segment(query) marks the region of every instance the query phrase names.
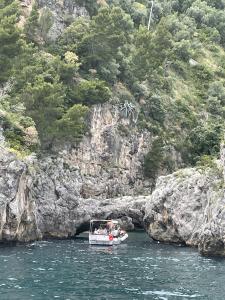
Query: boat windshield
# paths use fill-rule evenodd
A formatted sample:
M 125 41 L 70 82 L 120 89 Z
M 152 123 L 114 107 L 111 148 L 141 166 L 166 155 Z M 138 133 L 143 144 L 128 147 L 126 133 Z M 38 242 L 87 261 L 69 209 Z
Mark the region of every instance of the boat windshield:
M 118 221 L 110 220 L 92 220 L 90 223 L 90 233 L 95 234 L 100 234 L 107 235 L 111 233 L 116 230 L 120 230 L 119 229 Z

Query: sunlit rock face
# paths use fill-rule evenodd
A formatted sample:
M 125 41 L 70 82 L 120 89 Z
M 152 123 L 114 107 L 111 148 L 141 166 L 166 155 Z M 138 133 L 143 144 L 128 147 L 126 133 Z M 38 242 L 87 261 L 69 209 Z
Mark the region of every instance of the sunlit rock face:
M 210 201 L 208 207 L 206 218 L 205 226 L 203 226 L 200 238 L 199 246 L 199 250 L 201 254 L 208 256 L 225 256 L 225 196 L 224 191 L 225 169 L 225 145 L 222 143 L 221 150 L 221 158 L 220 162 L 221 166 L 221 170 L 223 173 L 223 178 L 219 186 L 217 186 L 217 190 L 220 192 L 220 196 L 217 197 L 214 201 Z
M 21 160 L 7 150 L 3 150 L 2 156 L 0 193 L 4 208 L 2 212 L 2 240 L 17 240 L 22 241 L 48 237 L 70 237 L 85 229 L 91 218 L 121 218 L 123 225 L 128 228 L 133 229 L 133 223 L 142 226 L 144 212 L 143 208 L 146 201 L 143 197 L 134 198 L 130 196 L 150 193 L 150 183 L 144 181 L 142 169 L 144 156 L 150 146 L 151 139 L 148 133 L 140 133 L 130 119 L 122 117 L 117 109 L 109 105 L 95 107 L 90 116 L 90 130 L 76 149 L 63 147 L 56 155 L 46 156 L 38 159 L 34 156 L 29 157 L 25 160 Z M 121 130 L 120 124 L 127 128 L 126 136 Z M 6 208 L 8 204 L 10 209 Z
M 23 28 L 26 22 L 26 20 L 29 16 L 32 10 L 32 8 L 34 4 L 35 1 L 31 0 L 21 0 L 19 1 L 21 9 L 19 23 L 18 21 L 18 26 L 21 28 Z
M 84 7 L 77 4 L 76 1 L 70 0 L 37 0 L 38 7 L 40 11 L 40 15 L 42 15 L 46 13 L 46 11 L 49 15 L 49 29 L 47 35 L 48 39 L 52 40 L 52 41 L 56 40 L 67 26 L 77 18 L 82 17 L 90 18 L 87 11 Z
M 20 18 L 18 24 L 19 27 L 23 28 L 31 12 L 35 3 L 37 5 L 39 13 L 41 25 L 46 30 L 45 35 L 46 40 L 54 41 L 60 36 L 64 29 L 70 25 L 74 21 L 78 18 L 81 17 L 89 18 L 89 15 L 85 7 L 78 4 L 76 0 L 36 0 L 38 1 L 32 0 L 19 0 L 21 11 Z M 41 43 L 41 37 L 39 41 Z
M 83 140 L 77 149 L 73 149 L 68 153 L 62 154 L 68 165 L 78 169 L 82 179 L 82 183 L 80 192 L 83 198 L 111 198 L 128 195 L 149 194 L 151 187 L 151 182 L 144 179 L 143 172 L 143 162 L 146 154 L 151 146 L 151 135 L 145 131 L 139 131 L 129 118 L 123 118 L 120 114 L 118 109 L 110 105 L 106 105 L 95 107 L 90 118 L 90 130 L 87 136 Z
M 63 159 L 57 158 L 50 158 L 44 162 L 39 162 L 33 157 L 23 163 L 12 154 L 5 150 L 0 153 L 1 170 L 0 181 L 0 240 L 3 242 L 20 241 L 24 242 L 44 238 L 65 238 L 74 236 L 79 233 L 88 230 L 90 219 L 105 219 L 110 218 L 121 219 L 122 224 L 129 229 L 133 229 L 132 227 L 133 223 L 143 227 L 144 207 L 148 197 L 142 196 L 135 198 L 129 196 L 111 199 L 82 199 L 80 192 L 80 187 L 82 184 L 82 178 L 76 169 L 65 167 Z
M 193 169 L 185 169 L 174 173 L 174 174 L 159 178 L 155 190 L 152 194 L 150 200 L 146 206 L 146 210 L 145 221 L 149 235 L 153 238 L 160 241 L 176 243 L 183 243 L 192 246 L 198 246 L 202 236 L 202 232 L 209 220 L 209 216 L 213 217 L 210 213 L 216 203 L 221 201 L 221 184 L 222 180 L 221 173 L 210 170 L 205 171 Z
M 0 159 L 0 241 L 29 241 L 48 237 L 59 238 L 72 237 L 88 229 L 90 219 L 120 219 L 124 227 L 132 230 L 135 225 L 145 228 L 150 237 L 158 241 L 183 244 L 198 247 L 201 254 L 225 256 L 225 208 L 224 185 L 225 155 L 224 145 L 221 149 L 221 158 L 214 167 L 205 169 L 195 168 L 184 169 L 169 175 L 159 177 L 155 188 L 151 193 L 151 183 L 144 180 L 142 167 L 144 156 L 151 146 L 151 137 L 148 133 L 138 131 L 133 121 L 122 116 L 118 109 L 108 105 L 94 107 L 89 120 L 90 130 L 76 149 L 70 146 L 61 148 L 56 156 L 50 155 L 37 159 L 34 155 L 22 160 L 17 157 L 6 149 L 6 145 L 1 144 Z
M 78 232 L 87 229 L 87 225 L 91 218 L 122 218 L 123 225 L 129 229 L 133 229 L 133 223 L 142 226 L 144 213 L 144 205 L 147 200 L 142 198 L 145 196 L 138 197 L 141 193 L 150 194 L 151 186 L 150 182 L 143 179 L 143 159 L 150 146 L 151 138 L 147 132 L 139 133 L 136 127 L 129 118 L 123 118 L 117 109 L 109 105 L 103 106 L 96 106 L 91 113 L 89 125 L 91 129 L 76 149 L 65 148 L 56 156 L 46 157 L 39 160 L 34 178 L 32 191 L 35 196 L 37 209 L 37 221 L 40 231 L 46 236 L 66 237 L 73 236 Z M 120 125 L 129 129 L 125 136 L 121 132 Z
M 3 129 L 0 125 L 0 145 L 2 145 L 2 147 L 5 143 L 5 138 L 3 134 Z
M 225 256 L 225 208 L 224 185 L 224 147 L 222 144 L 221 151 L 221 159 L 214 168 L 208 168 L 204 170 L 200 169 L 187 169 L 181 170 L 171 175 L 159 178 L 155 189 L 146 205 L 144 222 L 148 233 L 153 239 L 164 242 L 181 243 L 192 246 L 198 247 L 200 253 L 207 256 Z
M 19 241 L 24 241 L 35 240 L 39 238 L 40 234 L 37 228 L 35 212 L 36 214 L 35 202 L 31 194 L 32 177 L 30 175 L 26 163 L 16 159 L 14 154 L 7 151 L 2 147 L 0 149 L 0 240 L 4 242 Z

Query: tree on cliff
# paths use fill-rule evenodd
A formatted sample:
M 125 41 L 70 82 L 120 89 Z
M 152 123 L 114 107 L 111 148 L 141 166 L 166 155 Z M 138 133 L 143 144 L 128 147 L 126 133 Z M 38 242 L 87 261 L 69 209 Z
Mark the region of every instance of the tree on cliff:
M 57 133 L 56 138 L 61 141 L 66 142 L 69 138 L 70 142 L 75 143 L 79 142 L 82 138 L 87 129 L 87 125 L 86 118 L 89 111 L 88 107 L 81 104 L 77 104 L 70 107 L 66 113 L 65 113 L 61 119 L 57 121 Z
M 0 51 L 0 83 L 5 81 L 13 74 L 11 73 L 13 66 L 14 62 L 16 58 L 20 53 L 22 48 L 22 41 L 20 35 L 20 31 L 18 27 L 17 28 L 17 23 L 19 19 L 19 14 L 18 3 L 13 0 L 0 0 L 0 46 L 1 44 Z
M 42 146 L 47 147 L 51 146 L 52 142 L 55 137 L 56 131 L 56 124 L 57 120 L 61 118 L 63 114 L 63 106 L 65 93 L 62 85 L 57 78 L 52 82 L 46 82 L 43 77 L 38 77 L 32 85 L 28 83 L 24 89 L 21 96 L 26 106 L 26 110 L 28 115 L 34 120 L 38 131 Z
M 39 31 L 39 16 L 38 7 L 36 3 L 35 3 L 32 8 L 30 15 L 27 20 L 24 27 L 24 31 L 26 35 L 28 42 L 32 42 L 37 43 L 39 39 L 39 35 L 38 37 Z
M 109 8 L 108 6 L 104 8 L 100 9 L 99 13 L 90 21 L 88 32 L 84 36 L 78 50 L 78 55 L 82 57 L 83 66 L 86 70 L 95 68 L 102 78 L 112 82 L 116 81 L 116 77 L 119 73 L 119 70 L 121 58 L 125 54 L 127 42 L 128 44 L 131 38 L 131 34 L 133 30 L 133 23 L 131 17 L 118 7 Z

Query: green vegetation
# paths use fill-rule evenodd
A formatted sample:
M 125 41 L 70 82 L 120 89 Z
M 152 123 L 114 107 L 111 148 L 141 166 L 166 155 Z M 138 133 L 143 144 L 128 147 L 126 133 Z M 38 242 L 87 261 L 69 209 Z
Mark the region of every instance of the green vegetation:
M 106 85 L 104 81 L 96 80 L 90 80 L 88 81 L 83 81 L 76 86 L 74 90 L 74 100 L 84 104 L 87 105 L 92 105 L 100 103 L 104 103 L 108 101 L 109 101 L 111 95 L 110 90 Z
M 15 57 L 16 57 L 20 54 L 22 45 L 21 34 L 20 30 L 17 28 L 16 24 L 18 20 L 19 13 L 18 12 L 18 5 L 16 1 L 1 0 L 0 3 L 0 46 L 1 44 L 0 51 L 0 83 L 6 81 L 12 74 L 13 61 Z
M 38 147 L 49 150 L 57 143 L 64 142 L 77 143 L 88 128 L 86 118 L 90 106 L 104 103 L 110 100 L 115 106 L 127 101 L 138 107 L 139 113 L 137 124 L 140 130 L 149 130 L 154 138 L 152 148 L 145 158 L 144 169 L 145 176 L 155 179 L 160 169 L 167 168 L 172 172 L 176 165 L 174 158 L 179 156 L 184 166 L 205 161 L 207 157 L 218 155 L 221 138 L 224 129 L 225 105 L 225 0 L 208 1 L 192 0 L 185 1 L 175 0 L 171 1 L 159 0 L 155 1 L 150 31 L 147 26 L 151 0 L 100 0 L 96 1 L 84 0 L 76 0 L 77 5 L 84 5 L 90 14 L 90 18 L 82 17 L 65 21 L 66 27 L 56 41 L 52 41 L 49 34 L 54 21 L 53 16 L 48 8 L 41 8 L 35 4 L 23 28 L 19 29 L 17 25 L 20 13 L 17 2 L 13 0 L 0 0 L 0 83 L 3 87 L 10 80 L 12 86 L 10 91 L 0 104 L 0 121 L 5 131 L 5 135 L 12 148 L 19 150 L 32 151 Z M 37 129 L 39 141 L 27 142 L 27 128 Z M 130 132 L 121 127 L 121 133 Z M 22 107 L 19 111 L 14 107 Z
M 146 155 L 144 163 L 144 175 L 149 178 L 155 180 L 157 176 L 159 170 L 161 166 L 163 159 L 163 150 L 162 140 L 158 139 L 157 139 L 153 142 L 151 149 L 147 155 Z

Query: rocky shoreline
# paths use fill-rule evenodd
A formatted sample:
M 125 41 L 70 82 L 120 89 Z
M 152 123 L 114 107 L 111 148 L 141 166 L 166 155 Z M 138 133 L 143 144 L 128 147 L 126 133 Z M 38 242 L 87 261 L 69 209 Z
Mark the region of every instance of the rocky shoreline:
M 170 175 L 159 178 L 155 189 L 145 207 L 145 215 L 144 220 L 148 234 L 155 240 L 163 242 L 184 244 L 188 246 L 198 247 L 200 253 L 207 256 L 225 256 L 223 223 L 224 217 L 224 202 L 223 179 L 220 171 L 212 169 L 203 170 L 189 169 L 185 169 Z
M 10 242 L 14 241 L 25 242 L 47 238 L 70 238 L 88 229 L 89 220 L 93 218 L 122 218 L 122 221 L 132 229 L 133 224 L 143 227 L 152 239 L 169 243 L 180 243 L 198 248 L 201 254 L 211 256 L 225 256 L 224 238 L 225 234 L 225 202 L 223 185 L 224 179 L 220 169 L 184 169 L 170 175 L 160 177 L 152 194 L 147 196 L 125 196 L 108 199 L 97 197 L 83 198 L 79 171 L 68 166 L 62 158 L 48 158 L 41 162 L 32 157 L 24 161 L 17 159 L 15 155 L 2 148 L 0 155 L 0 238 L 2 242 Z M 222 146 L 221 155 L 221 168 L 224 161 L 224 150 Z
M 90 118 L 90 130 L 76 149 L 63 145 L 63 149 L 59 150 L 57 155 L 47 155 L 38 159 L 35 154 L 20 160 L 15 154 L 8 150 L 2 133 L 0 157 L 0 241 L 8 243 L 16 241 L 25 242 L 49 238 L 70 238 L 88 229 L 90 218 L 118 218 L 129 230 L 137 226 L 144 228 L 150 237 L 161 242 L 184 244 L 188 246 L 198 247 L 200 254 L 214 256 L 225 256 L 225 199 L 224 195 L 225 161 L 225 147 L 221 145 L 221 158 L 213 168 L 195 168 L 183 169 L 169 175 L 159 177 L 152 193 L 152 182 L 143 178 L 143 158 L 151 146 L 151 137 L 148 132 L 140 132 L 129 120 L 121 117 L 117 110 L 108 105 L 95 107 Z M 126 136 L 120 129 L 121 125 L 130 129 Z

